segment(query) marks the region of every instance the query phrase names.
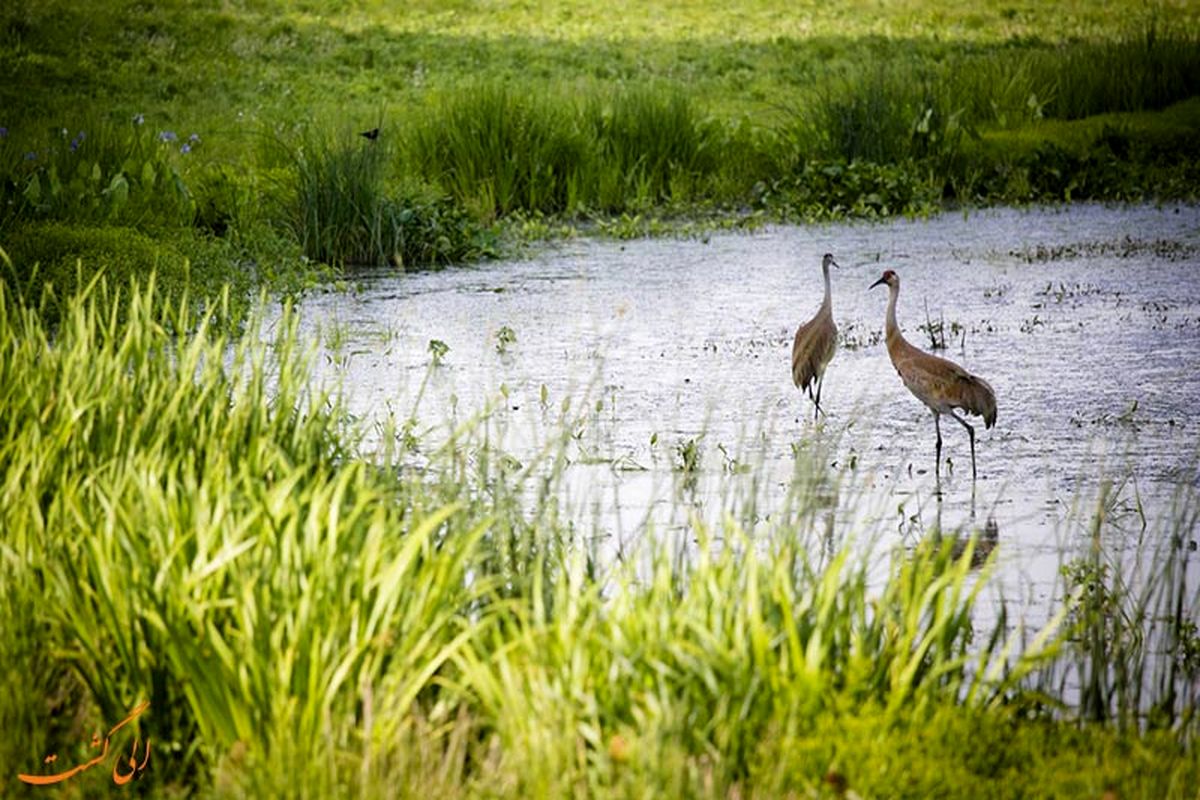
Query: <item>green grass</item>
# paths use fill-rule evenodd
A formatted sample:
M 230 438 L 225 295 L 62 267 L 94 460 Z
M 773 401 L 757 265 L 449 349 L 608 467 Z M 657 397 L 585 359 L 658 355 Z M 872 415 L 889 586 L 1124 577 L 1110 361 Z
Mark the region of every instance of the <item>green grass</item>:
M 51 749 L 69 764 L 85 759 L 88 733 L 120 719 L 140 700 L 152 701 L 131 732 L 154 741 L 153 766 L 134 786 L 153 796 L 465 796 L 820 794 L 843 784 L 864 796 L 1075 796 L 1113 789 L 1121 794 L 1186 798 L 1196 784 L 1196 677 L 1196 590 L 1188 585 L 1183 533 L 1195 527 L 1196 499 L 1183 494 L 1176 514 L 1147 536 L 1176 542 L 1176 556 L 1157 562 L 1146 593 L 1111 579 L 1101 537 L 1074 571 L 1044 633 L 976 628 L 972 612 L 992 568 L 974 568 L 972 544 L 938 537 L 895 552 L 864 546 L 878 531 L 829 554 L 820 546 L 822 489 L 842 478 L 799 458 L 793 493 L 769 530 L 744 533 L 737 508 L 691 523 L 689 555 L 675 538 L 649 536 L 620 563 L 600 560 L 590 534 L 564 517 L 556 499 L 572 422 L 566 411 L 543 456 L 523 465 L 493 446 L 487 416 L 435 444 L 401 420 L 382 428 L 383 451 L 364 458 L 359 431 L 336 397 L 314 390 L 291 316 L 285 312 L 268 343 L 252 316 L 248 335 L 234 339 L 186 304 L 170 305 L 156 286 L 125 286 L 122 318 L 103 280 L 71 296 L 53 328 L 41 304 L 0 289 L 0 560 L 0 671 L 11 688 L 0 700 L 1 747 L 6 794 L 23 795 L 12 773 L 35 770 Z M 1105 664 L 1098 699 L 1077 703 L 1069 679 Z M 86 797 L 111 779 L 95 770 L 66 784 Z
M 682 93 L 641 90 L 586 95 L 581 100 L 560 89 L 547 98 L 518 95 L 501 83 L 481 83 L 442 98 L 429 118 L 401 141 L 412 170 L 442 188 L 476 216 L 488 220 L 520 212 L 548 215 L 595 212 L 614 213 L 703 198 L 702 183 L 716 174 L 723 140 Z
M 199 7 L 178 0 L 149 7 L 119 0 L 105 4 L 107 13 L 68 3 L 17 3 L 9 6 L 4 21 L 14 43 L 6 57 L 33 96 L 22 104 L 37 116 L 71 107 L 68 100 L 41 90 L 70 88 L 72 95 L 124 114 L 147 113 L 184 129 L 202 124 L 233 133 L 239 114 L 287 124 L 309 117 L 335 117 L 371 128 L 383 107 L 403 118 L 428 90 L 449 88 L 481 75 L 517 84 L 562 81 L 664 81 L 693 90 L 732 115 L 752 113 L 821 75 L 822 69 L 908 52 L 936 61 L 959 51 L 1052 51 L 1058 46 L 1119 41 L 1132 29 L 1195 30 L 1200 14 L 1192 5 L 1125 2 L 1101 6 L 1081 0 L 1018 4 L 995 0 L 961 9 L 941 0 L 879 4 L 866 0 L 844 3 L 757 1 L 722 7 L 704 3 L 622 3 L 618 9 L 574 1 L 541 8 L 515 3 L 446 7 L 441 3 L 322 5 L 277 1 Z
M 393 172 L 391 150 L 387 142 L 369 142 L 344 134 L 338 137 L 308 136 L 285 150 L 293 173 L 279 190 L 277 215 L 283 227 L 295 237 L 306 257 L 317 262 L 341 266 L 390 264 L 397 267 L 439 265 L 475 259 L 495 251 L 485 231 L 458 208 L 411 181 L 390 190 L 386 182 Z

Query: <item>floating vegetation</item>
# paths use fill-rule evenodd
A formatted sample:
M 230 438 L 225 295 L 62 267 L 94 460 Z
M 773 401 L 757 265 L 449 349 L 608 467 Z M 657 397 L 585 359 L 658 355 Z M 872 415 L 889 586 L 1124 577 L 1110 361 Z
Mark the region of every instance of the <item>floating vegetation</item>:
M 1085 258 L 1107 257 L 1124 258 L 1140 258 L 1149 256 L 1170 261 L 1181 261 L 1196 258 L 1200 253 L 1200 245 L 1177 240 L 1154 239 L 1146 240 L 1126 236 L 1116 240 L 1085 242 L 1050 246 L 1039 244 L 1027 247 L 1009 250 L 1007 255 L 1032 263 L 1038 263 Z

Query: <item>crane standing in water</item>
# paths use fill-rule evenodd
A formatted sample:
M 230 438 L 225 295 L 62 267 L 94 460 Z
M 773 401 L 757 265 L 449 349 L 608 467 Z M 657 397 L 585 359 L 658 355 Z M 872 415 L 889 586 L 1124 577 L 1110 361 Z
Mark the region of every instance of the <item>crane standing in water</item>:
M 889 287 L 889 299 L 886 314 L 886 346 L 891 360 L 906 387 L 933 412 L 937 434 L 935 476 L 939 474 L 942 439 L 940 429 L 940 415 L 944 413 L 950 415 L 967 429 L 970 439 L 973 481 L 976 476 L 975 453 L 975 432 L 973 426 L 955 412 L 955 407 L 984 418 L 985 429 L 994 426 L 997 412 L 995 394 L 988 383 L 947 360 L 924 352 L 911 344 L 902 336 L 896 321 L 896 305 L 899 292 L 899 278 L 893 270 L 887 270 L 870 288 L 883 284 Z
M 838 267 L 831 254 L 826 253 L 822 260 L 824 283 L 824 299 L 815 316 L 796 330 L 792 352 L 792 377 L 796 386 L 806 392 L 815 405 L 814 420 L 823 412 L 820 406 L 820 397 L 825 369 L 835 353 L 837 341 L 837 329 L 832 316 L 830 266 Z

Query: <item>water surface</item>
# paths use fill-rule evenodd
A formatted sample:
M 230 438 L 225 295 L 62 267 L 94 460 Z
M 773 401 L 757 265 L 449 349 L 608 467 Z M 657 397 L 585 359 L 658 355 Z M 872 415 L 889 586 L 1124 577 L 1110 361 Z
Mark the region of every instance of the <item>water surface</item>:
M 866 529 L 912 539 L 935 528 L 983 530 L 997 547 L 1000 581 L 1037 605 L 1053 592 L 1059 563 L 1085 536 L 1103 486 L 1108 486 L 1111 529 L 1130 545 L 1169 527 L 1172 499 L 1197 485 L 1200 380 L 1200 209 L 1191 206 L 1123 207 L 1077 205 L 1062 209 L 996 210 L 944 215 L 930 220 L 770 228 L 759 233 L 626 242 L 580 239 L 553 246 L 529 258 L 432 273 L 364 276 L 355 291 L 312 296 L 300 307 L 305 331 L 322 342 L 321 379 L 341 381 L 352 411 L 368 420 L 414 414 L 432 439 L 485 407 L 495 408 L 496 443 L 520 461 L 560 429 L 562 399 L 572 398 L 573 437 L 563 493 L 583 524 L 619 553 L 654 520 L 661 526 L 680 522 L 678 465 L 690 445 L 700 454 L 700 472 L 688 495 L 701 510 L 752 496 L 756 515 L 766 519 L 784 502 L 798 459 L 817 457 L 841 472 L 840 490 L 830 501 L 829 526 L 839 536 Z M 926 321 L 943 323 L 946 356 L 990 382 L 998 398 L 998 424 L 988 431 L 976 417 L 979 478 L 972 484 L 966 431 L 945 417 L 941 496 L 935 494 L 933 416 L 900 384 L 882 341 L 887 287 L 868 288 L 886 268 L 901 276 L 898 321 L 911 343 L 930 349 Z M 841 345 L 825 376 L 820 424 L 790 378 L 790 346 L 795 327 L 815 313 L 822 299 L 821 254 L 834 253 L 833 308 Z M 442 365 L 431 369 L 430 340 L 449 346 Z

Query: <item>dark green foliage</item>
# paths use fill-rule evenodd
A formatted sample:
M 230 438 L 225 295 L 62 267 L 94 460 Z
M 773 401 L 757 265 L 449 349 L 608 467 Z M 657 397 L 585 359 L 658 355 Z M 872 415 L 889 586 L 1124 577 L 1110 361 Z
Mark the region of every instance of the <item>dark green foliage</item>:
M 387 143 L 354 137 L 309 137 L 289 151 L 293 172 L 282 188 L 279 216 L 310 260 L 338 266 L 392 264 L 400 267 L 450 263 L 473 259 L 493 252 L 484 230 L 461 210 L 424 187 L 405 181 L 391 183 L 393 162 Z
M 1180 100 L 1200 94 L 1200 38 L 1195 31 L 1161 30 L 1157 22 L 1151 21 L 1143 30 L 1127 35 L 1123 40 L 1062 50 L 1040 65 L 1054 89 L 1047 102 L 1046 115 L 1062 119 L 1078 119 L 1103 113 L 1162 109 Z
M 686 201 L 699 199 L 706 194 L 706 183 L 718 168 L 725 149 L 719 127 L 702 119 L 695 105 L 688 96 L 678 92 L 647 87 L 612 93 L 608 96 L 592 98 L 583 112 L 586 127 L 594 138 L 595 166 L 589 170 L 590 184 L 579 191 L 596 210 L 616 212 L 632 207 L 639 208 L 674 200 Z
M 921 114 L 912 87 L 913 75 L 911 69 L 898 69 L 896 64 L 878 63 L 862 73 L 821 86 L 811 110 L 797 113 L 809 129 L 808 135 L 816 155 L 844 159 L 848 161 L 863 160 L 878 163 L 893 162 L 911 155 L 916 124 Z
M 941 192 L 925 171 L 913 162 L 907 161 L 894 165 L 881 165 L 868 161 L 830 161 L 815 160 L 806 162 L 793 174 L 778 178 L 770 186 L 760 185 L 758 201 L 763 207 L 774 210 L 790 218 L 809 220 L 845 217 L 880 217 L 931 213 L 938 208 Z
M 704 199 L 721 160 L 720 127 L 704 121 L 687 95 L 669 89 L 639 88 L 608 92 L 593 91 L 581 96 L 558 91 L 547 96 L 517 92 L 502 84 L 482 83 L 441 100 L 405 141 L 405 160 L 429 180 L 447 189 L 458 202 L 485 220 L 520 213 L 577 214 L 588 212 L 617 213 L 630 208 L 645 208 L 664 203 Z

